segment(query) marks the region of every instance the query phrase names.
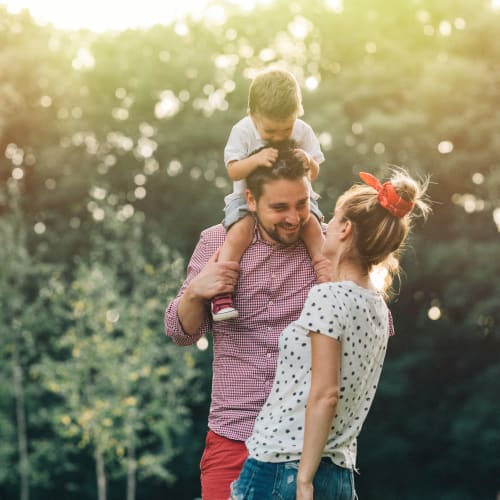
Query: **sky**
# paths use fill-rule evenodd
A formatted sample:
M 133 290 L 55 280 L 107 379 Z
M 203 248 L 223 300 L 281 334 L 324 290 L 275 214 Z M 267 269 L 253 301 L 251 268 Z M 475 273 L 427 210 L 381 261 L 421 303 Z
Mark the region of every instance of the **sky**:
M 212 9 L 214 15 L 218 14 L 214 9 L 219 8 L 214 1 L 206 0 L 142 0 L 130 2 L 119 0 L 88 0 L 82 1 L 60 0 L 0 0 L 0 5 L 5 5 L 11 13 L 17 13 L 23 8 L 28 8 L 35 20 L 43 24 L 50 23 L 58 28 L 67 29 L 75 29 L 86 28 L 94 31 L 121 30 L 129 28 L 147 27 L 156 24 L 168 24 L 177 19 L 189 14 L 196 17 L 208 9 Z M 245 9 L 251 9 L 258 3 L 265 3 L 272 0 L 229 0 L 229 3 L 235 4 Z

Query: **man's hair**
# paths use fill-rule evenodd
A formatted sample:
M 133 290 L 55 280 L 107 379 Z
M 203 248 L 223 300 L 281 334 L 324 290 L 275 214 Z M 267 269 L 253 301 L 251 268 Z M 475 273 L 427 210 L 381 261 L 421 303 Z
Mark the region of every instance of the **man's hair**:
M 291 141 L 284 144 L 280 143 L 279 145 L 269 145 L 272 147 L 277 147 L 279 152 L 277 160 L 272 167 L 257 167 L 247 178 L 247 187 L 258 202 L 262 194 L 264 185 L 269 182 L 280 179 L 285 179 L 295 181 L 308 176 L 309 166 L 294 154 L 294 143 Z M 259 148 L 254 154 L 264 148 Z
M 248 100 L 248 110 L 251 115 L 258 114 L 266 118 L 276 121 L 282 121 L 303 115 L 302 98 L 300 87 L 294 75 L 288 71 L 278 68 L 266 70 L 260 73 L 255 77 L 250 85 Z

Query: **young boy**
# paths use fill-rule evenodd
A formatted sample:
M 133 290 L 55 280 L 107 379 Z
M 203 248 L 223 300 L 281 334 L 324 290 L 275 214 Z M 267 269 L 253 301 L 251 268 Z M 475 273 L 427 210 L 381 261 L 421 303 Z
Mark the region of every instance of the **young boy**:
M 225 197 L 225 217 L 223 224 L 227 231 L 226 239 L 219 252 L 218 261 L 239 261 L 252 240 L 254 232 L 254 219 L 248 211 L 245 198 L 246 177 L 258 167 L 271 167 L 277 158 L 279 144 L 292 140 L 297 146 L 294 152 L 308 162 L 311 182 L 319 174 L 319 164 L 325 160 L 319 142 L 310 126 L 298 118 L 303 112 L 301 91 L 297 81 L 291 73 L 282 69 L 269 69 L 257 75 L 250 85 L 248 101 L 248 115 L 233 126 L 224 151 L 224 160 L 230 177 L 233 181 L 233 192 Z M 302 237 L 316 270 L 318 282 L 328 281 L 328 272 L 324 266 L 319 265 L 324 259 L 320 252 L 323 241 L 323 236 L 320 223 L 324 218 L 317 204 L 318 195 L 311 190 L 310 203 L 311 211 L 316 217 L 310 217 L 303 230 Z M 212 300 L 212 314 L 214 322 L 238 317 L 238 311 L 233 307 L 232 295 L 219 295 Z

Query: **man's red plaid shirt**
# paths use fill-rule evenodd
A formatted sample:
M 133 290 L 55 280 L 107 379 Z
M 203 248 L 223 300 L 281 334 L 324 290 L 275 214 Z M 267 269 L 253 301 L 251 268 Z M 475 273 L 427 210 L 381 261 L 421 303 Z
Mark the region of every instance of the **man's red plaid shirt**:
M 209 428 L 218 434 L 230 439 L 244 441 L 250 436 L 257 415 L 269 394 L 274 378 L 278 355 L 278 338 L 284 328 L 299 317 L 309 290 L 315 282 L 315 276 L 307 250 L 301 241 L 290 247 L 271 244 L 260 238 L 257 231 L 254 240 L 242 258 L 240 265 L 240 274 L 234 302 L 240 316 L 236 319 L 212 323 L 208 302 L 204 322 L 196 335 L 190 336 L 184 332 L 178 319 L 177 306 L 180 297 L 191 280 L 197 275 L 224 240 L 225 232 L 221 225 L 203 231 L 189 263 L 187 277 L 176 298 L 168 306 L 165 315 L 165 326 L 167 334 L 179 345 L 185 346 L 194 344 L 203 335 L 212 332 L 214 353 L 211 404 L 209 416 Z

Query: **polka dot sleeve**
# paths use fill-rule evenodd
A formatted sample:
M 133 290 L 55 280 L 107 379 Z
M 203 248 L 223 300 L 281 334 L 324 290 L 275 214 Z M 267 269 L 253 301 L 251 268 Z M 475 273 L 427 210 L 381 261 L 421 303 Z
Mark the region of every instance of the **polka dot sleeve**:
M 341 300 L 340 291 L 335 283 L 324 283 L 313 287 L 310 291 L 301 314 L 296 323 L 308 332 L 320 333 L 333 338 L 337 340 L 341 339 L 343 333 L 346 329 L 346 324 L 343 301 Z

